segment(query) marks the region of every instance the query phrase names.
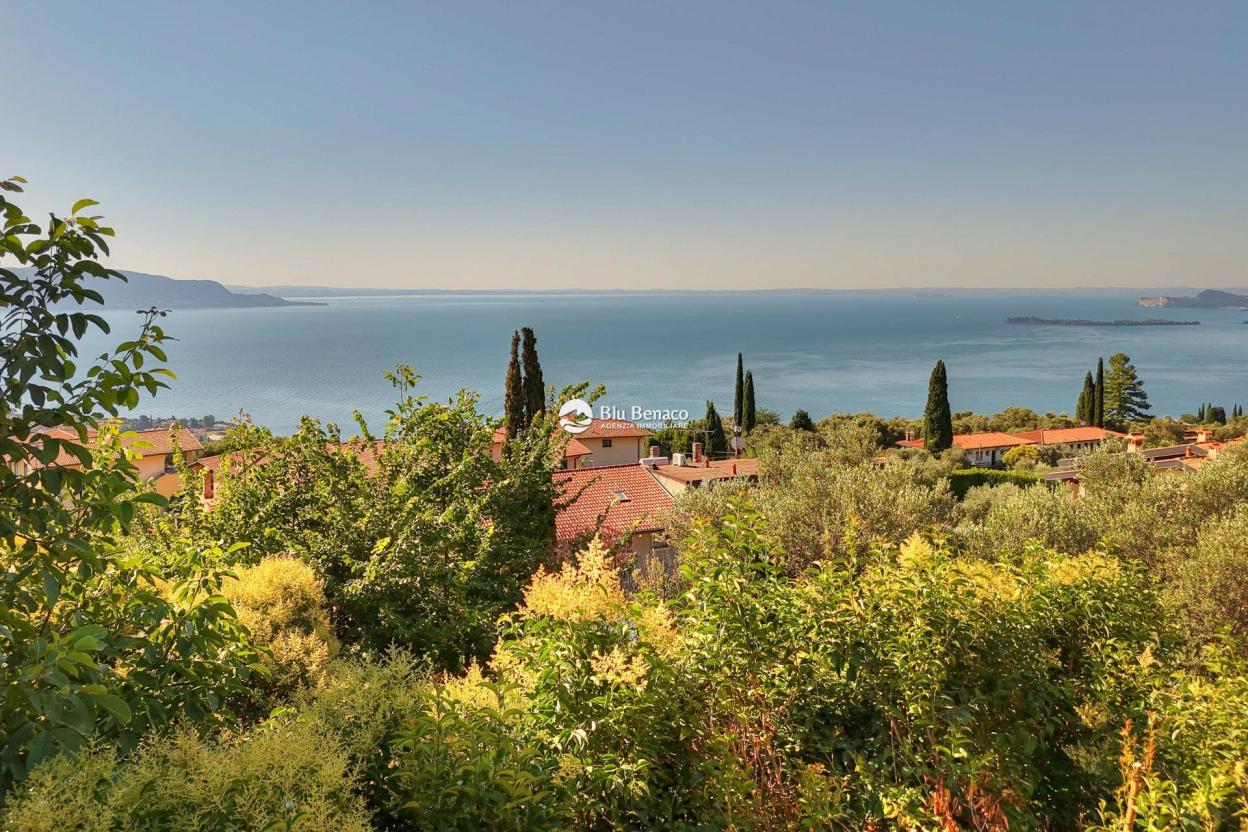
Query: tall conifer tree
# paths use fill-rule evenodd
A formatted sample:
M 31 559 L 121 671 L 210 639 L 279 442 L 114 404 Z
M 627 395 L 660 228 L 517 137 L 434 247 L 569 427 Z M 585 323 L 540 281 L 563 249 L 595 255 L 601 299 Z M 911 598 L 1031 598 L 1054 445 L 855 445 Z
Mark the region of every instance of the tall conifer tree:
M 748 434 L 753 431 L 756 425 L 757 414 L 755 400 L 755 392 L 752 374 L 752 371 L 747 371 L 745 375 L 745 386 L 743 413 L 743 421 L 742 425 L 744 433 Z
M 1100 427 L 1105 427 L 1105 388 L 1104 363 L 1102 358 L 1098 358 L 1094 389 L 1093 426 Z
M 1093 404 L 1095 393 L 1095 385 L 1090 370 L 1085 376 L 1083 387 L 1079 395 L 1076 407 L 1075 418 L 1080 425 L 1090 425 L 1094 422 Z
M 744 380 L 743 357 L 742 353 L 738 353 L 736 366 L 735 385 L 733 419 L 734 425 L 739 428 L 743 426 L 744 412 Z
M 1150 407 L 1147 394 L 1134 366 L 1127 355 L 1123 353 L 1117 353 L 1109 359 L 1110 368 L 1104 385 L 1105 407 L 1105 420 L 1117 428 L 1125 428 L 1129 422 L 1145 418 Z
M 536 347 L 536 339 L 533 329 L 529 327 L 523 327 L 521 331 L 523 342 L 522 355 L 524 410 L 524 424 L 527 428 L 545 407 L 545 386 Z
M 943 360 L 938 360 L 932 372 L 929 382 L 929 393 L 924 415 L 923 430 L 926 448 L 933 452 L 943 451 L 951 447 L 953 438 L 952 417 L 948 396 L 947 372 Z
M 705 452 L 712 458 L 726 456 L 729 451 L 728 442 L 722 419 L 717 412 L 713 402 L 708 401 L 704 425 L 706 432 L 706 447 Z
M 505 431 L 508 440 L 515 438 L 525 427 L 525 401 L 519 356 L 520 334 L 515 332 L 512 339 L 510 356 L 505 383 Z

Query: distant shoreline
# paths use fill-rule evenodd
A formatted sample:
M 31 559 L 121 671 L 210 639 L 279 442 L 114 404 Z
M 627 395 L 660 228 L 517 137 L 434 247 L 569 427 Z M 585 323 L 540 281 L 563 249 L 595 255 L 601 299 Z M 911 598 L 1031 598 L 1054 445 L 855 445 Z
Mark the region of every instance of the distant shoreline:
M 1005 318 L 1006 324 L 1021 325 L 1066 326 L 1090 326 L 1127 327 L 1150 326 L 1195 326 L 1200 325 L 1201 321 L 1187 321 L 1163 319 L 1119 319 L 1111 321 L 1102 321 L 1086 319 L 1044 318 L 1029 316 L 1019 316 Z

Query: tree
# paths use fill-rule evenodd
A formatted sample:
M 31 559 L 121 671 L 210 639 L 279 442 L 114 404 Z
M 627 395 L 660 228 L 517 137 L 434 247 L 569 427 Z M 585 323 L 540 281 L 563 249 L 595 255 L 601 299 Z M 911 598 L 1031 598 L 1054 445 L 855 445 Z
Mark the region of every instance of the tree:
M 727 456 L 729 452 L 728 442 L 721 417 L 717 412 L 713 402 L 707 400 L 707 407 L 703 427 L 707 441 L 705 451 L 711 458 Z
M 1221 406 L 1211 406 L 1209 410 L 1208 417 L 1209 421 L 1216 424 L 1225 425 L 1227 422 L 1227 418 L 1225 408 Z
M 1020 445 L 1009 449 L 1002 457 L 1002 464 L 1009 468 L 1034 468 L 1041 460 L 1041 455 L 1038 449 L 1032 445 Z
M 742 425 L 744 433 L 748 434 L 753 431 L 757 423 L 757 413 L 755 399 L 755 392 L 752 374 L 752 371 L 747 371 L 745 378 L 745 394 Z
M 1199 424 L 1205 422 L 1207 413 L 1207 404 L 1202 402 L 1199 406 L 1196 412 L 1196 420 Z
M 523 388 L 525 404 L 525 427 L 529 426 L 545 408 L 545 400 L 546 394 L 543 376 L 536 347 L 536 339 L 533 329 L 529 327 L 523 327 L 521 331 L 523 340 L 522 366 L 523 374 Z
M 526 402 L 519 357 L 520 334 L 514 331 L 512 340 L 510 358 L 506 376 L 504 402 L 506 439 L 510 441 L 520 434 L 526 426 Z
M 1103 359 L 1098 358 L 1094 387 L 1093 408 L 1093 417 L 1092 424 L 1097 427 L 1105 427 L 1105 387 L 1104 364 Z
M 816 426 L 808 413 L 802 409 L 795 410 L 795 412 L 790 423 L 790 428 L 794 430 L 799 430 L 809 432 L 816 432 Z
M 946 370 L 943 360 L 938 360 L 930 376 L 928 401 L 924 412 L 923 431 L 926 449 L 932 452 L 938 452 L 946 450 L 952 446 L 953 439 L 952 416 L 948 396 L 948 386 Z
M 742 353 L 738 353 L 736 368 L 734 401 L 733 420 L 734 425 L 739 428 L 743 426 L 744 422 L 744 412 L 745 390 L 744 380 L 743 357 Z
M 1150 407 L 1143 383 L 1139 378 L 1135 367 L 1130 362 L 1129 356 L 1123 353 L 1118 353 L 1110 357 L 1110 367 L 1104 383 L 1105 399 L 1105 421 L 1119 427 L 1124 427 L 1130 422 L 1145 418 Z
M 1085 374 L 1083 386 L 1078 398 L 1075 410 L 1075 421 L 1080 425 L 1091 425 L 1094 421 L 1094 408 L 1095 386 L 1091 371 Z
M 202 722 L 229 715 L 226 694 L 241 690 L 257 657 L 229 604 L 219 594 L 226 574 L 215 566 L 224 553 L 180 542 L 159 558 L 128 549 L 125 536 L 146 504 L 164 505 L 164 499 L 145 488 L 119 439 L 118 410 L 137 406 L 141 393 L 155 394 L 173 374 L 162 366 L 166 336 L 157 322 L 165 313 L 153 308 L 142 312 L 138 334 L 81 371 L 76 365 L 80 340 L 92 329 L 108 334 L 106 320 L 76 307 L 103 301 L 92 281 L 126 278 L 97 262 L 114 231 L 81 211 L 98 203 L 79 199 L 66 218 L 52 215 L 45 233 L 7 195 L 21 192 L 22 178 L 0 181 L 0 259 L 12 257 L 27 268 L 20 272 L 0 267 L 0 373 L 5 387 L 0 406 L 0 567 L 5 575 L 0 591 L 0 795 L 35 764 L 60 752 L 80 749 L 92 735 L 112 738 L 128 751 L 148 729 L 176 718 Z

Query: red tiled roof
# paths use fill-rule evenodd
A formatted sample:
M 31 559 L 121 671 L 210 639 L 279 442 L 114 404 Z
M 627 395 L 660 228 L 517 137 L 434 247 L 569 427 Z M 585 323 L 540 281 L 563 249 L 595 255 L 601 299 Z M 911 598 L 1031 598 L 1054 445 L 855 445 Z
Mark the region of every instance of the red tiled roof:
M 565 447 L 564 454 L 565 459 L 574 459 L 588 455 L 592 452 L 574 437 L 570 437 Z M 506 434 L 505 429 L 500 427 L 494 431 L 493 436 L 494 449 L 497 451 L 505 439 Z
M 961 450 L 974 450 L 1034 444 L 1031 440 L 1024 439 L 1019 436 L 1001 432 L 990 431 L 978 433 L 955 435 L 953 439 L 953 445 Z M 897 442 L 898 446 L 913 448 L 925 448 L 925 442 L 922 438 L 912 440 L 901 440 Z
M 1084 426 L 1080 427 L 1053 429 L 1040 429 L 1024 432 L 1018 432 L 1013 435 L 1041 445 L 1059 445 L 1100 441 L 1116 437 L 1123 437 L 1125 434 L 1099 427 Z
M 124 431 L 121 436 L 121 445 L 144 457 L 167 454 L 172 452 L 171 430 L 167 428 L 153 428 L 139 431 Z M 188 430 L 182 427 L 177 434 L 177 443 L 183 452 L 203 450 L 202 443 Z M 79 445 L 78 434 L 74 431 L 58 427 L 41 432 Z M 61 448 L 53 464 L 53 466 L 82 465 L 77 456 Z M 98 435 L 98 431 L 90 430 L 88 434 L 88 444 Z
M 561 509 L 556 516 L 557 541 L 567 542 L 593 532 L 602 518 L 601 532 L 604 538 L 615 538 L 629 531 L 654 531 L 659 529 L 657 514 L 673 504 L 673 499 L 646 468 L 636 464 L 553 472 L 553 476 L 564 500 L 579 495 L 572 504 Z
M 640 438 L 653 436 L 653 432 L 628 421 L 613 419 L 594 419 L 588 428 L 575 436 L 580 439 L 625 438 Z

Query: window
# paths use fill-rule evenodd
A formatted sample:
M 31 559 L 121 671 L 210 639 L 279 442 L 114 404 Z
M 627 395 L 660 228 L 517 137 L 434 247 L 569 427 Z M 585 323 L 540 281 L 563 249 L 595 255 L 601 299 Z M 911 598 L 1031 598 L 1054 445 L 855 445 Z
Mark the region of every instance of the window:
M 609 438 L 603 438 L 602 441 L 602 447 L 607 448 L 612 447 L 613 440 Z

